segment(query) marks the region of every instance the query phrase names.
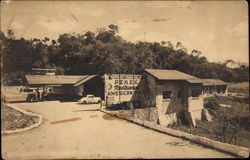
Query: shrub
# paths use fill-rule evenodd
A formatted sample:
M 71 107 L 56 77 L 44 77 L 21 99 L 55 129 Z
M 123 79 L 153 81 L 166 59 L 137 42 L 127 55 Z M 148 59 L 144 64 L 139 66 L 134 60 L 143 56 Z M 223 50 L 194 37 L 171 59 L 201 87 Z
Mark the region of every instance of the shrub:
M 219 101 L 218 97 L 214 97 L 206 99 L 207 103 L 204 104 L 204 107 L 208 109 L 217 110 L 220 106 L 219 105 Z

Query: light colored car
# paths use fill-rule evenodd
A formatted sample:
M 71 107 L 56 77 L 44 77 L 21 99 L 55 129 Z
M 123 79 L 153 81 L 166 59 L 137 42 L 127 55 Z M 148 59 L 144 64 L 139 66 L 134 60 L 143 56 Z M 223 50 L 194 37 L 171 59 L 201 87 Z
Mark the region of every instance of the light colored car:
M 93 95 L 87 95 L 87 96 L 80 99 L 79 102 L 80 103 L 86 104 L 91 103 L 101 103 L 102 101 L 100 97 L 96 97 Z
M 10 102 L 13 101 L 36 101 L 37 97 L 37 92 L 32 88 L 30 88 L 26 86 L 8 86 L 4 87 L 2 91 L 3 95 L 3 100 L 6 101 Z
M 21 88 L 19 92 L 22 96 L 26 97 L 26 101 L 37 101 L 37 92 L 35 88 L 34 88 L 24 87 L 26 88 Z

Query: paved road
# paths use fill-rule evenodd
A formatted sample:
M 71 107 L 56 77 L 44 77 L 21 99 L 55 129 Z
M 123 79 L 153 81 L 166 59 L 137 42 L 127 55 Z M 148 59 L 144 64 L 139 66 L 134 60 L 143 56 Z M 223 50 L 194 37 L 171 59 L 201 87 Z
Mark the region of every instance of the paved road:
M 78 158 L 229 158 L 231 156 L 190 142 L 182 139 L 170 136 L 148 129 L 136 125 L 123 120 L 107 117 L 107 115 L 101 112 L 92 110 L 99 107 L 96 105 L 81 105 L 71 102 L 60 103 L 56 101 L 52 102 L 24 103 L 15 103 L 17 107 L 38 113 L 44 117 L 44 121 L 39 127 L 32 130 L 21 133 L 10 135 L 6 135 L 2 136 L 2 154 L 5 159 L 32 159 L 65 158 L 69 159 Z M 61 121 L 70 119 L 72 121 Z

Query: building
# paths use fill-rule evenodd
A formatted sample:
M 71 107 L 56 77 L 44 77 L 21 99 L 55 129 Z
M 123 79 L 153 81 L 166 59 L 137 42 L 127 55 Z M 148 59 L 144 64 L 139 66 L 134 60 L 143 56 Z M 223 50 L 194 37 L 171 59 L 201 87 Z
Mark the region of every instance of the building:
M 145 69 L 143 73 L 140 81 L 138 85 L 143 94 L 140 101 L 142 106 L 149 107 L 156 107 L 158 112 L 159 118 L 159 123 L 164 126 L 167 126 L 177 122 L 179 120 L 183 122 L 191 122 L 195 127 L 196 123 L 196 120 L 201 120 L 201 114 L 203 107 L 203 94 L 202 96 L 203 83 L 202 79 L 198 78 L 176 70 L 171 70 L 149 69 Z
M 203 93 L 204 97 L 210 97 L 214 95 L 227 96 L 228 94 L 228 84 L 230 83 L 227 83 L 219 79 L 203 79 Z
M 56 75 L 52 76 L 44 75 L 26 75 L 26 78 L 29 85 L 34 87 L 41 88 L 46 91 L 68 95 L 74 95 L 83 96 L 87 94 L 93 94 L 105 100 L 107 107 L 119 104 L 126 104 L 131 108 L 147 108 L 152 107 L 156 108 L 160 125 L 167 126 L 179 122 L 192 124 L 195 127 L 197 120 L 201 120 L 203 107 L 203 91 L 204 87 L 203 84 L 204 80 L 176 70 L 145 69 L 141 75 L 125 74 L 106 74 L 102 77 L 95 75 L 72 76 L 66 75 Z
M 36 68 L 32 68 L 31 74 L 34 75 L 55 75 L 56 73 L 56 69 L 50 69 Z
M 100 76 L 96 75 L 84 75 L 80 76 L 72 75 L 25 75 L 27 85 L 31 87 L 36 87 L 38 91 L 39 90 L 42 90 L 42 92 L 50 93 L 53 95 L 59 95 L 69 97 L 79 97 L 84 96 L 88 94 L 92 94 L 99 97 L 104 98 L 103 94 L 103 90 L 104 86 L 103 87 L 103 82 Z

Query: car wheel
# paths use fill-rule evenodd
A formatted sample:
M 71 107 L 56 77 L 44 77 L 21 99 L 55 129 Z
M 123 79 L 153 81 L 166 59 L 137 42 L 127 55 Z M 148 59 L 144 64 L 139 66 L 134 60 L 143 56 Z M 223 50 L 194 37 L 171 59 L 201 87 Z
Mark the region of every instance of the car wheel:
M 85 101 L 81 102 L 84 104 L 87 104 L 87 102 Z
M 32 102 L 36 100 L 34 97 L 31 97 L 30 101 L 32 101 Z
M 98 103 L 101 103 L 101 100 L 98 100 Z
M 35 95 L 29 95 L 27 99 L 27 101 L 32 102 L 36 101 L 36 99 Z

